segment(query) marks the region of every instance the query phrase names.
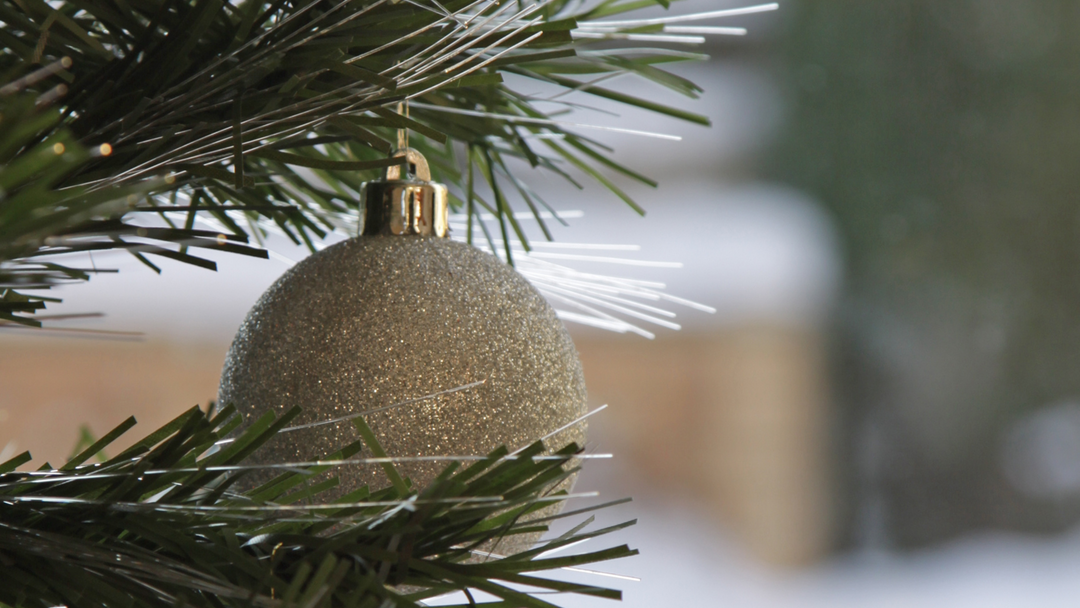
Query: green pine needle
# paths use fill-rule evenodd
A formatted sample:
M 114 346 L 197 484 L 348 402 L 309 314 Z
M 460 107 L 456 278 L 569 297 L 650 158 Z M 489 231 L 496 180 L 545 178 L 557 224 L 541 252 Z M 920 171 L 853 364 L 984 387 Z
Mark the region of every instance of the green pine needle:
M 536 548 L 511 556 L 473 559 L 476 549 L 503 537 L 542 531 L 554 517 L 527 520 L 523 516 L 552 503 L 551 490 L 569 476 L 579 448 L 572 444 L 544 459 L 540 442 L 511 458 L 504 447 L 465 469 L 453 464 L 427 487 L 414 490 L 404 481 L 372 492 L 365 487 L 322 505 L 316 497 L 337 483 L 323 474 L 339 466 L 364 466 L 358 442 L 314 465 L 245 466 L 242 459 L 275 435 L 299 410 L 277 419 L 270 413 L 223 447 L 218 442 L 240 424 L 232 407 L 211 415 L 193 408 L 134 446 L 96 465 L 76 464 L 105 447 L 131 426 L 130 420 L 84 450 L 62 468 L 15 472 L 27 455 L 0 465 L 0 603 L 13 608 L 108 608 L 238 607 L 292 608 L 381 606 L 418 607 L 421 600 L 453 591 L 477 589 L 493 594 L 504 605 L 545 607 L 553 605 L 509 585 L 619 599 L 619 590 L 547 579 L 542 572 L 635 555 L 627 546 L 555 558 L 539 557 L 544 552 L 625 527 L 587 531 L 589 521 Z M 244 476 L 259 470 L 279 471 L 275 478 L 255 488 L 240 490 Z M 378 458 L 377 442 L 368 444 Z
M 642 29 L 610 27 L 584 37 L 572 34 L 599 16 L 667 2 L 604 3 L 587 11 L 571 0 L 509 4 L 486 0 L 396 2 L 387 0 L 1 0 L 0 99 L 0 325 L 40 326 L 41 290 L 65 282 L 86 280 L 98 271 L 55 262 L 57 255 L 122 249 L 158 273 L 162 257 L 210 269 L 217 265 L 191 251 L 196 247 L 266 257 L 258 245 L 271 226 L 311 249 L 331 231 L 356 234 L 359 185 L 378 175 L 400 127 L 411 133 L 410 144 L 426 154 L 436 179 L 450 185 L 453 203 L 463 202 L 471 227 L 482 200 L 469 176 L 480 170 L 504 238 L 513 233 L 526 242 L 511 208 L 510 191 L 540 220 L 535 199 L 502 159 L 515 158 L 573 180 L 572 173 L 591 177 L 640 212 L 640 208 L 601 171 L 614 171 L 648 184 L 652 181 L 581 144 L 574 130 L 552 118 L 571 108 L 564 93 L 595 96 L 698 123 L 702 117 L 588 83 L 629 73 L 692 98 L 699 88 L 661 69 L 666 62 L 699 59 L 699 55 L 638 49 L 619 36 Z M 545 84 L 552 91 L 534 99 L 514 90 L 504 74 Z M 147 235 L 131 221 L 150 212 L 174 229 Z M 565 139 L 581 156 L 561 146 L 537 146 L 534 137 Z M 403 100 L 412 104 L 405 117 L 395 110 Z M 456 156 L 463 146 L 469 149 L 462 166 Z

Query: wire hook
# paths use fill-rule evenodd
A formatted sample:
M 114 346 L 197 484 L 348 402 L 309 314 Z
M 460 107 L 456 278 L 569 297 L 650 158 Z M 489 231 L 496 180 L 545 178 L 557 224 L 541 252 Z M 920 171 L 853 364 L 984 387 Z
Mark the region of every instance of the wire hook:
M 400 127 L 397 131 L 397 149 L 405 149 L 409 147 L 409 136 L 407 127 Z M 409 105 L 407 100 L 405 100 L 397 103 L 397 113 L 405 118 L 409 118 Z

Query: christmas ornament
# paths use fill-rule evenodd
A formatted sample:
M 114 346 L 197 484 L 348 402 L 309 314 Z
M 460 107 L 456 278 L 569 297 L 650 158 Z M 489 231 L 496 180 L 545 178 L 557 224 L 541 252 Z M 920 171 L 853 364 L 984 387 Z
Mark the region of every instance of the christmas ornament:
M 501 444 L 515 450 L 559 430 L 545 442 L 556 449 L 571 441 L 584 444 L 585 421 L 571 424 L 586 412 L 586 394 L 581 365 L 568 334 L 550 306 L 528 282 L 495 256 L 448 238 L 446 187 L 432 182 L 425 158 L 412 148 L 394 152 L 406 161 L 406 176 L 398 165 L 387 169 L 384 179 L 364 184 L 365 222 L 362 236 L 332 246 L 305 259 L 285 274 L 260 298 L 243 323 L 227 355 L 219 392 L 220 402 L 234 404 L 249 422 L 271 409 L 279 414 L 298 404 L 305 409 L 301 425 L 341 418 L 361 412 L 386 452 L 393 457 L 462 456 L 484 455 Z M 256 463 L 310 461 L 330 454 L 359 438 L 350 421 L 283 432 L 253 456 Z M 388 484 L 378 465 L 349 465 L 338 469 L 343 493 L 366 484 L 375 489 Z M 399 463 L 399 471 L 421 489 L 449 464 L 450 460 Z

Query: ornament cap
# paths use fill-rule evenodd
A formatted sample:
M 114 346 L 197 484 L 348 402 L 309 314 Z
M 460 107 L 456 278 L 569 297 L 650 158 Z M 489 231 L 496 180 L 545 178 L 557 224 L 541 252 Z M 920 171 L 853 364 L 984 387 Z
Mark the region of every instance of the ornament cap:
M 412 148 L 400 148 L 391 153 L 391 158 L 405 158 L 405 163 L 388 167 L 381 179 L 364 183 L 361 188 L 361 204 L 364 209 L 364 222 L 363 235 L 421 236 L 447 237 L 449 232 L 448 217 L 448 192 L 445 185 L 431 181 L 430 169 L 425 157 L 418 151 Z

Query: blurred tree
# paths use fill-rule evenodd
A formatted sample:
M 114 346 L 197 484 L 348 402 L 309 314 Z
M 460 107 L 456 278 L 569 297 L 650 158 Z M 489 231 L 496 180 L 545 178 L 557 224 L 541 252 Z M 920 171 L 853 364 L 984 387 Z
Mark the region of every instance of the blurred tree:
M 771 176 L 814 194 L 834 214 L 847 248 L 847 301 L 840 314 L 839 390 L 846 405 L 851 506 L 865 514 L 875 502 L 885 506 L 876 519 L 887 537 L 900 546 L 922 545 L 978 527 L 1055 531 L 1077 520 L 1080 506 L 1074 493 L 1036 499 L 1011 487 L 1002 473 L 1002 445 L 1009 426 L 1032 409 L 1080 398 L 1080 4 L 1068 0 L 879 0 L 802 2 L 786 11 L 778 68 L 787 93 L 789 121 L 766 164 Z M 850 526 L 849 541 L 859 536 L 858 522 Z

